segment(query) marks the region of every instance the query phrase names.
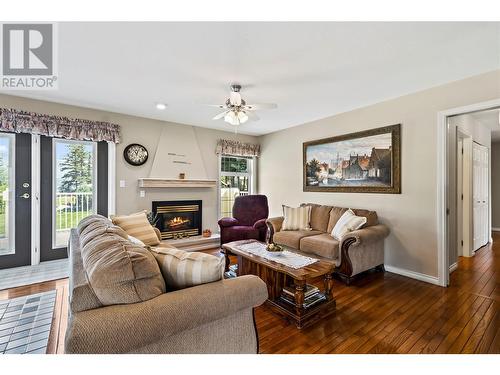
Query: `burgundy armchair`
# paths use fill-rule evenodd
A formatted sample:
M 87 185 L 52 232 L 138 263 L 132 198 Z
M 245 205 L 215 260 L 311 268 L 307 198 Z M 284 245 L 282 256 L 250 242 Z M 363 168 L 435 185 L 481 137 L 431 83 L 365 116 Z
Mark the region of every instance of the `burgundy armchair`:
M 267 232 L 266 220 L 269 213 L 267 197 L 264 195 L 249 195 L 236 197 L 233 207 L 233 218 L 223 218 L 218 221 L 221 237 L 221 245 L 230 242 L 238 240 L 253 239 L 265 241 Z

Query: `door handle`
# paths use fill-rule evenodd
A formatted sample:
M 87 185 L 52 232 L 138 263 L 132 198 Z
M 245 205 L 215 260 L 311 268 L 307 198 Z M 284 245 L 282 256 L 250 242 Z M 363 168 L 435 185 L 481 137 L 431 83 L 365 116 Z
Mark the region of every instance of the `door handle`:
M 19 198 L 29 199 L 30 198 L 30 194 L 29 193 L 25 193 L 21 195 L 20 194 Z

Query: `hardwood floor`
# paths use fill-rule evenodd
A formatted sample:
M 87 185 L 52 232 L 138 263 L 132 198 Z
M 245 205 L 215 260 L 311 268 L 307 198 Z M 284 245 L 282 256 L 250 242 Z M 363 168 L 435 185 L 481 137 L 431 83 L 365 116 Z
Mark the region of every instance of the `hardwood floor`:
M 337 301 L 337 311 L 324 320 L 300 331 L 263 306 L 256 309 L 256 319 L 261 353 L 500 353 L 500 233 L 493 233 L 494 243 L 479 250 L 473 258 L 460 258 L 457 270 L 452 273 L 450 287 L 443 288 L 387 272 L 370 274 L 348 287 L 336 280 L 334 286 L 334 295 Z M 48 349 L 48 353 L 62 353 L 67 319 L 68 280 L 64 279 L 55 281 L 0 291 L 0 300 L 53 289 L 57 289 L 56 309 Z M 217 249 L 206 252 L 217 253 Z

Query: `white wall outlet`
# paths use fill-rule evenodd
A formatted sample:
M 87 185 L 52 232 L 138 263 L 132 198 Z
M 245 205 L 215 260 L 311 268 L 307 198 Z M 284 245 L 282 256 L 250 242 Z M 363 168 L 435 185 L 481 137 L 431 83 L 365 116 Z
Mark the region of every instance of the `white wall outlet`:
M 143 198 L 145 197 L 145 190 L 140 190 L 139 193 L 140 193 L 140 197 Z
M 126 181 L 124 180 L 120 180 L 119 183 L 120 188 L 125 188 L 126 186 Z

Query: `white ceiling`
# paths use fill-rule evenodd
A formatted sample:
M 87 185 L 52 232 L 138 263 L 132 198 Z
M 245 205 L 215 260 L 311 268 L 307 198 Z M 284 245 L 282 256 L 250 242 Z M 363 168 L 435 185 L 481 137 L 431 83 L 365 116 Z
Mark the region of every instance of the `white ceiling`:
M 471 116 L 480 123 L 490 129 L 491 129 L 491 137 L 492 141 L 496 141 L 500 140 L 500 109 L 493 109 L 489 110 L 472 113 Z
M 217 108 L 205 107 L 206 103 L 222 103 L 228 95 L 228 86 L 232 81 L 243 84 L 242 95 L 248 103 L 259 102 L 278 103 L 278 109 L 257 112 L 262 120 L 241 125 L 240 132 L 254 135 L 264 134 L 452 81 L 500 68 L 500 23 L 256 23 L 63 23 L 59 25 L 59 90 L 40 92 L 18 91 L 5 93 L 206 127 L 228 130 L 233 128 L 222 121 L 211 121 L 212 117 L 219 112 Z M 162 112 L 155 108 L 156 102 L 164 102 L 169 106 Z

